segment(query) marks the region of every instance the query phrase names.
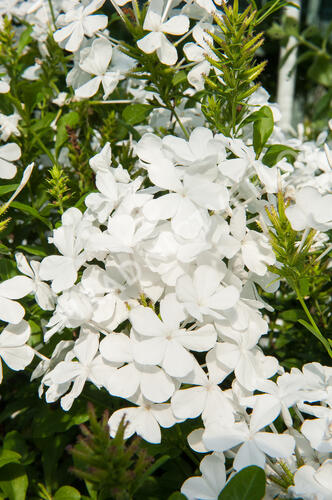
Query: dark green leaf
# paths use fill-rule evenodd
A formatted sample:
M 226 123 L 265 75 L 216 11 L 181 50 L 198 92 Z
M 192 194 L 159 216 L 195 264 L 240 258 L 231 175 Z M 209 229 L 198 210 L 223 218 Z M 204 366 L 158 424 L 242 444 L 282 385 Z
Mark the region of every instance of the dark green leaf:
M 76 489 L 70 486 L 64 486 L 60 488 L 59 488 L 55 494 L 53 498 L 53 500 L 80 500 L 81 498 L 80 492 Z
M 312 64 L 309 68 L 307 74 L 312 80 L 326 87 L 332 87 L 332 64 L 329 57 L 321 55 L 322 56 L 317 56 L 314 60 Z
M 26 496 L 26 492 L 28 487 L 28 478 L 25 469 L 22 465 L 18 464 L 10 463 L 0 469 L 0 488 L 3 492 L 8 498 L 8 500 L 25 500 Z
M 231 479 L 226 485 L 220 494 L 217 500 L 262 500 L 265 494 L 266 480 L 264 470 L 256 466 L 250 466 L 243 469 L 234 476 Z
M 144 121 L 147 116 L 150 112 L 153 106 L 139 103 L 134 103 L 136 104 L 131 104 L 127 106 L 124 110 L 122 114 L 122 117 L 125 122 L 130 125 L 135 125 L 140 123 Z
M 256 112 L 256 118 L 254 122 L 253 129 L 253 145 L 258 158 L 262 150 L 273 131 L 274 125 L 273 115 L 271 109 L 267 106 L 263 106 L 260 110 Z
M 3 449 L 0 454 L 0 468 L 10 463 L 19 463 L 20 461 L 21 455 L 18 453 L 14 451 L 7 449 Z
M 26 245 L 20 245 L 16 247 L 17 250 L 21 250 L 32 255 L 41 256 L 39 257 L 44 257 L 48 254 L 41 248 L 43 247 L 34 247 Z
M 267 151 L 264 155 L 262 160 L 265 165 L 271 167 L 277 164 L 281 159 L 285 158 L 292 163 L 295 159 L 297 155 L 298 151 L 290 147 L 279 144 L 275 144 L 268 147 Z
M 18 188 L 19 184 L 9 184 L 11 185 L 6 185 L 0 186 L 0 196 L 14 191 Z
M 184 500 L 187 498 L 184 495 L 179 492 L 175 492 L 171 494 L 168 498 L 168 500 Z
M 53 229 L 51 224 L 46 218 L 42 217 L 36 209 L 28 205 L 21 203 L 22 202 L 13 201 L 10 206 L 30 215 L 33 217 L 38 219 L 48 226 L 49 229 Z
M 175 86 L 186 81 L 187 81 L 187 76 L 186 72 L 182 70 L 176 73 L 175 74 L 172 80 L 173 85 Z
M 253 144 L 257 159 L 262 151 L 262 150 L 273 131 L 274 125 L 273 115 L 271 109 L 267 106 L 263 106 L 257 111 L 248 116 L 242 123 L 242 126 L 253 122 Z

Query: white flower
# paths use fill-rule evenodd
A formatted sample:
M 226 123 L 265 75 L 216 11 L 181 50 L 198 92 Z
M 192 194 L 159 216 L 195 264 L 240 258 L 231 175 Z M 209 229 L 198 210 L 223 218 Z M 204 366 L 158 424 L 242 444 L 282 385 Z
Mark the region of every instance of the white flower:
M 26 257 L 21 253 L 16 253 L 15 258 L 17 263 L 17 267 L 20 272 L 31 278 L 32 284 L 32 289 L 35 294 L 36 301 L 42 309 L 47 310 L 53 310 L 55 302 L 53 293 L 49 286 L 45 283 L 40 280 L 39 274 L 40 262 L 36 261 L 30 261 L 30 265 L 27 261 Z
M 97 355 L 99 344 L 99 335 L 87 331 L 83 331 L 78 339 L 75 343 L 73 350 L 73 354 L 77 359 L 77 361 L 62 361 L 51 371 L 49 375 L 53 383 L 58 384 L 74 383 L 70 392 L 61 398 L 61 406 L 66 411 L 70 409 L 74 401 L 81 393 L 87 380 L 91 380 L 98 388 L 109 378 L 116 369 L 115 367 L 111 367 L 103 362 L 101 357 Z
M 53 237 L 51 240 L 62 254 L 62 256 L 58 256 L 54 255 L 45 257 L 41 263 L 39 271 L 40 278 L 44 280 L 52 280 L 52 290 L 56 293 L 71 288 L 75 283 L 77 276 L 77 272 L 84 262 L 86 257 L 83 249 L 84 243 L 80 230 L 81 228 L 82 215 L 80 211 L 74 207 L 67 210 L 62 216 L 63 225 L 53 231 Z
M 293 230 L 300 231 L 306 228 L 313 228 L 319 231 L 326 231 L 332 228 L 332 194 L 328 194 L 323 196 L 314 188 L 309 186 L 310 187 L 305 187 L 296 193 L 295 197 L 296 201 L 295 205 L 287 207 L 285 211 L 287 216 L 291 223 Z
M 158 51 L 157 52 L 158 57 L 163 64 L 170 65 L 174 65 L 178 58 L 176 49 L 172 43 L 168 41 L 164 33 L 167 33 L 173 35 L 181 35 L 188 31 L 189 27 L 189 19 L 183 15 L 174 16 L 165 22 L 165 11 L 163 15 L 163 8 L 164 4 L 163 0 L 151 0 L 143 25 L 143 29 L 151 32 L 137 42 L 138 47 L 144 52 L 148 54 Z
M 203 352 L 209 350 L 214 346 L 216 339 L 216 331 L 212 325 L 205 325 L 197 330 L 193 330 L 189 332 L 184 329 L 179 328 L 179 324 L 185 317 L 183 309 L 176 300 L 174 295 L 167 295 L 164 299 L 160 301 L 160 313 L 161 319 L 148 307 L 139 306 L 131 311 L 129 317 L 134 330 L 143 337 L 149 337 L 149 340 L 141 340 L 135 344 L 134 351 L 135 360 L 140 363 L 146 365 L 160 365 L 168 375 L 175 377 L 182 377 L 187 375 L 194 367 L 195 360 L 188 350 Z
M 204 457 L 200 464 L 201 477 L 191 477 L 184 482 L 181 488 L 181 493 L 186 496 L 188 500 L 217 500 L 221 491 L 225 485 L 226 481 L 225 460 L 223 453 L 214 453 L 205 457 Z
M 91 15 L 104 4 L 105 0 L 93 0 L 86 6 L 81 4 L 77 4 L 67 12 L 58 16 L 57 23 L 63 27 L 57 30 L 54 34 L 54 38 L 57 43 L 64 42 L 63 44 L 65 49 L 71 52 L 76 52 L 79 48 L 85 35 L 91 37 L 99 30 L 103 30 L 107 25 L 108 20 L 106 15 Z
M 302 466 L 295 472 L 294 479 L 295 485 L 288 488 L 288 492 L 292 494 L 296 498 L 300 497 L 304 500 L 331 500 L 332 496 L 332 460 L 328 458 L 316 471 L 312 466 L 306 465 Z
M 29 340 L 30 334 L 30 328 L 28 323 L 24 319 L 15 325 L 7 325 L 0 334 L 0 384 L 2 380 L 2 368 L 1 359 L 13 370 L 23 370 L 32 360 L 34 356 L 34 351 L 25 343 Z
M 234 459 L 233 467 L 237 471 L 250 465 L 255 465 L 264 468 L 266 458 L 266 454 L 274 458 L 286 458 L 292 455 L 295 444 L 294 438 L 286 434 L 277 434 L 260 431 L 261 429 L 272 422 L 277 414 L 265 413 L 264 401 L 257 401 L 250 417 L 250 422 L 249 426 L 244 422 L 237 422 L 232 425 L 222 425 L 217 421 L 209 423 L 204 433 L 203 438 L 204 443 L 208 449 L 216 451 L 225 451 L 235 447 L 243 443 L 239 448 Z
M 5 115 L 1 113 L 0 114 L 0 129 L 1 137 L 0 135 L 1 140 L 6 141 L 9 137 L 11 135 L 19 136 L 20 132 L 18 128 L 17 127 L 18 123 L 21 119 L 20 115 L 16 112 L 11 115 Z
M 141 396 L 137 396 L 129 399 L 129 400 L 140 406 L 120 409 L 114 412 L 108 421 L 111 437 L 114 437 L 121 421 L 124 417 L 124 422 L 128 424 L 125 429 L 124 438 L 126 439 L 135 433 L 150 443 L 161 443 L 161 437 L 160 426 L 163 427 L 168 428 L 172 426 L 177 422 L 173 415 L 169 404 L 154 404 L 147 400 Z
M 113 48 L 112 44 L 107 40 L 103 38 L 99 38 L 94 40 L 91 47 L 83 49 L 81 52 L 80 68 L 87 73 L 95 76 L 79 87 L 75 89 L 75 95 L 80 98 L 87 98 L 96 94 L 101 83 L 104 91 L 104 100 L 112 93 L 119 81 L 125 78 L 125 74 L 135 65 L 135 61 L 122 52 L 117 47 Z M 109 66 L 111 61 L 111 66 Z
M 236 287 L 232 285 L 228 286 L 222 286 L 220 282 L 223 276 L 222 274 L 211 267 L 205 265 L 199 267 L 195 270 L 193 278 L 189 275 L 184 275 L 178 278 L 176 285 L 176 291 L 177 299 L 181 302 L 188 313 L 199 321 L 203 322 L 203 316 L 211 316 L 214 318 L 219 319 L 224 317 L 222 311 L 229 309 L 235 306 L 239 299 L 240 295 Z
M 28 277 L 22 276 L 16 276 L 1 283 L 0 284 L 0 319 L 7 322 L 15 324 L 20 323 L 23 318 L 25 311 L 23 307 L 12 299 L 19 299 L 29 294 L 33 289 L 32 281 Z
M 12 179 L 16 174 L 16 170 L 17 172 L 16 166 L 11 162 L 18 160 L 21 155 L 21 150 L 19 146 L 15 143 L 8 143 L 0 147 L 0 178 L 8 179 Z

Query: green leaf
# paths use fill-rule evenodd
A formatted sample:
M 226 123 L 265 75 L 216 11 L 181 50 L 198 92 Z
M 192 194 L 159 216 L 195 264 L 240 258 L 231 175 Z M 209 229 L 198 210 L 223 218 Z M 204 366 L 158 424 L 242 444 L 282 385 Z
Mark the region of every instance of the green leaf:
M 187 498 L 184 495 L 179 492 L 175 492 L 171 494 L 168 498 L 168 500 L 183 500 L 184 498 L 184 500 Z
M 34 247 L 26 245 L 20 245 L 16 247 L 16 250 L 21 250 L 32 255 L 41 256 L 39 257 L 44 257 L 48 254 L 41 248 L 43 247 Z
M 312 64 L 309 68 L 307 74 L 312 80 L 326 87 L 332 87 L 332 64 L 328 55 L 320 55 L 315 58 Z
M 306 321 L 302 319 L 299 319 L 298 322 L 302 325 L 316 337 L 320 340 L 321 340 L 321 338 L 311 324 L 310 324 Z
M 11 250 L 5 245 L 2 243 L 0 243 L 0 254 L 5 255 L 9 255 L 11 254 Z
M 10 463 L 0 469 L 0 488 L 9 500 L 25 500 L 26 496 L 26 492 L 28 487 L 28 477 L 23 466 L 19 464 Z
M 186 81 L 187 81 L 187 75 L 185 71 L 182 70 L 176 73 L 175 74 L 172 80 L 173 85 L 175 86 Z
M 296 158 L 298 151 L 290 147 L 280 144 L 275 144 L 268 147 L 267 150 L 262 159 L 263 163 L 268 166 L 271 167 L 275 165 L 282 159 L 286 157 L 287 160 L 292 163 Z
M 217 500 L 262 500 L 265 494 L 266 480 L 264 470 L 256 466 L 250 466 L 243 469 L 234 476 L 232 478 L 226 485 L 220 494 Z
M 28 447 L 25 440 L 19 432 L 15 430 L 7 432 L 4 438 L 3 445 L 4 451 L 7 450 L 19 454 L 22 458 L 21 463 L 23 463 L 29 452 Z
M 248 116 L 242 123 L 242 126 L 253 122 L 253 143 L 254 149 L 256 153 L 256 158 L 260 158 L 259 157 L 266 143 L 273 131 L 274 125 L 273 114 L 271 110 L 268 106 L 263 106 L 257 111 Z
M 81 496 L 80 492 L 76 489 L 70 486 L 64 486 L 60 488 L 59 488 L 55 494 L 53 498 L 53 500 L 80 500 Z
M 0 468 L 10 463 L 19 463 L 21 458 L 20 454 L 14 451 L 6 449 L 3 449 L 0 454 Z
M 0 196 L 14 191 L 18 188 L 19 184 L 9 184 L 11 185 L 6 185 L 0 186 Z
M 138 103 L 128 105 L 123 111 L 122 117 L 125 122 L 130 125 L 135 125 L 143 122 L 153 107 L 149 105 Z
M 78 113 L 74 111 L 68 113 L 60 118 L 57 124 L 57 131 L 55 147 L 56 155 L 58 154 L 59 150 L 62 146 L 68 139 L 68 134 L 66 128 L 68 126 L 72 128 L 76 127 L 78 125 L 80 117 Z
M 253 129 L 253 143 L 254 149 L 258 158 L 262 150 L 273 131 L 274 125 L 273 115 L 271 110 L 268 106 L 263 106 L 260 110 L 256 112 L 256 118 L 254 122 Z
M 41 119 L 36 120 L 36 122 L 31 126 L 31 130 L 35 131 L 33 132 L 38 132 L 44 129 L 48 129 L 50 125 L 56 116 L 56 113 L 52 112 L 47 112 L 43 118 Z
M 31 33 L 33 29 L 33 26 L 29 26 L 28 28 L 23 31 L 20 37 L 17 47 L 16 52 L 18 56 L 20 56 L 27 44 L 28 45 L 30 43 L 31 39 Z
M 30 215 L 33 217 L 38 219 L 44 223 L 50 229 L 52 229 L 52 225 L 46 218 L 42 217 L 36 209 L 28 205 L 21 203 L 22 202 L 13 201 L 10 206 Z

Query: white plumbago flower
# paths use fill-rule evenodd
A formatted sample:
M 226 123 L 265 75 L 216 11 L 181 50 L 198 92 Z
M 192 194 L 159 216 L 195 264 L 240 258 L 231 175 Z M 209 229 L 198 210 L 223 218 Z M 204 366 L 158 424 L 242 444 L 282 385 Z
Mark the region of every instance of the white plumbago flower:
M 25 313 L 25 311 L 23 307 L 12 299 L 19 299 L 27 295 L 33 291 L 33 283 L 28 277 L 22 276 L 16 276 L 1 283 L 0 284 L 0 319 L 9 323 L 17 324 L 21 322 Z
M 46 326 L 51 328 L 45 332 L 44 339 L 46 343 L 56 332 L 63 330 L 63 328 L 76 328 L 80 326 L 85 325 L 93 318 L 94 310 L 91 301 L 87 295 L 78 287 L 72 287 L 71 289 L 65 290 L 57 300 L 57 305 L 55 311 Z
M 81 98 L 88 98 L 96 94 L 101 84 L 102 84 L 104 92 L 103 98 L 106 99 L 113 92 L 119 81 L 125 78 L 125 74 L 135 65 L 135 61 L 124 53 L 118 48 L 112 46 L 111 42 L 103 38 L 99 38 L 94 40 L 90 48 L 86 48 L 81 51 L 80 68 L 85 72 L 95 77 L 89 80 L 81 86 L 75 89 L 75 96 Z
M 62 256 L 48 256 L 44 258 L 40 266 L 39 273 L 41 280 L 52 280 L 52 290 L 57 293 L 72 287 L 77 279 L 77 272 L 86 259 L 86 255 L 84 251 L 84 242 L 81 221 L 82 223 L 82 213 L 74 207 L 67 210 L 62 216 L 62 221 L 63 225 L 53 231 L 53 237 L 50 239 L 62 254 Z
M 170 294 L 160 301 L 160 313 L 161 319 L 148 307 L 139 306 L 131 311 L 129 317 L 134 330 L 143 337 L 149 337 L 149 340 L 141 340 L 134 345 L 134 356 L 136 361 L 144 365 L 160 365 L 168 375 L 175 377 L 185 377 L 194 367 L 194 358 L 187 350 L 191 350 L 199 352 L 204 352 L 210 349 L 214 346 L 216 339 L 216 332 L 213 325 L 205 325 L 196 330 L 188 331 L 179 327 L 180 323 L 184 320 L 186 316 L 181 305 L 176 300 L 175 295 Z
M 300 231 L 306 228 L 313 228 L 319 231 L 326 231 L 332 228 L 332 194 L 328 194 L 323 196 L 314 188 L 309 186 L 310 187 L 305 187 L 296 193 L 295 197 L 296 203 L 285 210 L 287 218 L 289 219 L 293 229 L 297 231 Z
M 266 236 L 262 233 L 247 229 L 246 224 L 246 216 L 244 208 L 241 206 L 233 210 L 233 211 L 230 223 L 230 229 L 232 236 L 239 240 L 241 243 L 241 253 L 243 261 L 249 270 L 260 276 L 264 276 L 267 271 L 267 266 L 275 264 L 276 258 L 271 246 Z
M 332 453 L 332 408 L 330 408 L 319 406 L 315 406 L 301 405 L 300 408 L 303 411 L 307 411 L 319 418 L 309 420 L 305 420 L 301 427 L 301 432 L 308 440 L 311 444 L 312 448 L 322 453 Z
M 193 278 L 189 275 L 184 275 L 178 278 L 176 285 L 176 297 L 188 313 L 199 321 L 203 323 L 203 317 L 209 316 L 213 318 L 219 319 L 223 318 L 223 311 L 233 308 L 239 300 L 240 296 L 238 289 L 234 285 L 226 286 L 222 286 L 221 282 L 223 274 L 209 266 L 204 265 L 198 267 L 194 273 Z
M 295 442 L 292 436 L 285 434 L 277 434 L 261 431 L 265 426 L 270 424 L 276 417 L 279 411 L 265 412 L 264 402 L 260 400 L 254 406 L 253 411 L 250 417 L 250 424 L 243 422 L 237 422 L 232 425 L 220 425 L 219 421 L 209 422 L 203 436 L 203 440 L 206 447 L 211 450 L 223 452 L 240 445 L 233 463 L 233 467 L 237 471 L 250 465 L 254 465 L 264 468 L 267 455 L 274 458 L 287 458 L 291 456 L 294 450 Z
M 157 403 L 161 403 L 166 401 L 171 397 L 175 390 L 175 383 L 171 377 L 163 370 L 156 366 L 149 366 L 135 362 L 134 353 L 135 340 L 121 333 L 109 334 L 100 342 L 100 351 L 102 356 L 108 361 L 122 364 L 127 363 L 126 365 L 118 369 L 107 384 L 107 388 L 111 394 L 128 399 L 134 396 L 139 389 L 143 396 L 150 401 Z
M 184 482 L 181 488 L 181 493 L 186 496 L 188 500 L 217 500 L 221 491 L 224 487 L 226 482 L 225 459 L 224 455 L 221 453 L 214 453 L 205 457 L 204 457 L 200 464 L 201 477 L 191 477 Z
M 36 301 L 43 310 L 53 310 L 55 305 L 55 295 L 47 284 L 41 281 L 39 274 L 40 262 L 36 261 L 32 261 L 28 262 L 25 256 L 21 253 L 16 253 L 15 258 L 17 263 L 17 267 L 20 272 L 31 278 L 32 284 L 32 289 L 35 295 Z
M 187 76 L 189 82 L 195 89 L 197 91 L 203 90 L 205 81 L 204 77 L 209 75 L 211 67 L 211 63 L 205 58 L 208 56 L 213 59 L 217 59 L 211 48 L 213 41 L 212 37 L 209 33 L 214 32 L 215 30 L 214 26 L 209 23 L 203 23 L 196 24 L 193 29 L 193 37 L 196 43 L 190 42 L 184 45 L 183 50 L 185 55 L 189 61 L 193 61 L 197 63 L 189 72 Z
M 18 160 L 21 156 L 21 150 L 19 146 L 15 143 L 8 143 L 0 147 L 0 178 L 7 179 L 11 179 L 15 176 L 17 171 L 16 166 L 12 162 Z
M 0 139 L 4 141 L 8 141 L 7 140 L 12 134 L 16 136 L 20 136 L 21 134 L 18 128 L 17 127 L 18 123 L 21 119 L 20 115 L 16 112 L 11 115 L 5 115 L 1 113 L 0 114 Z
M 233 330 L 230 338 L 230 329 L 227 330 L 223 327 L 218 328 L 219 331 L 226 331 L 227 335 L 221 335 L 225 341 L 216 344 L 216 359 L 225 367 L 234 371 L 236 378 L 241 385 L 249 390 L 254 390 L 261 381 L 274 375 L 278 368 L 278 363 L 277 359 L 271 356 L 264 356 L 261 350 L 256 346 L 261 334 L 260 330 L 257 330 L 254 324 L 250 322 L 248 328 L 242 332 Z
M 128 400 L 139 406 L 120 409 L 113 413 L 108 422 L 111 437 L 114 437 L 121 421 L 125 416 L 125 422 L 127 425 L 125 429 L 124 438 L 127 439 L 135 433 L 150 443 L 161 443 L 161 435 L 160 426 L 166 428 L 172 427 L 177 421 L 174 416 L 171 409 L 170 404 L 155 404 L 138 394 Z
M 103 363 L 101 356 L 97 355 L 99 344 L 99 335 L 88 331 L 82 331 L 79 338 L 75 343 L 73 350 L 73 357 L 77 358 L 77 361 L 62 361 L 48 374 L 54 384 L 60 384 L 73 383 L 71 391 L 61 398 L 61 405 L 64 410 L 68 411 L 71 407 L 74 401 L 81 393 L 87 380 L 89 380 L 98 387 L 101 387 L 106 380 L 111 377 L 116 368 Z
M 34 356 L 34 351 L 25 343 L 29 340 L 30 334 L 30 326 L 24 319 L 15 325 L 12 324 L 5 327 L 0 334 L 0 384 L 3 378 L 1 359 L 5 362 L 8 367 L 15 371 L 24 369 L 32 360 Z
M 63 27 L 54 32 L 54 39 L 57 43 L 61 43 L 65 49 L 71 52 L 76 52 L 82 43 L 84 36 L 92 37 L 98 30 L 102 30 L 106 28 L 108 20 L 107 16 L 103 15 L 94 15 L 92 14 L 104 4 L 105 0 L 93 0 L 86 6 L 79 3 L 74 6 L 64 14 L 59 15 L 57 19 L 57 24 Z
M 330 500 L 332 497 L 332 459 L 327 459 L 316 471 L 312 466 L 306 465 L 299 468 L 294 475 L 294 481 L 295 485 L 288 488 L 288 492 L 295 498 L 301 498 L 304 500 Z
M 233 408 L 225 391 L 222 391 L 219 385 L 231 371 L 224 371 L 218 367 L 214 349 L 208 353 L 206 357 L 208 372 L 208 377 L 200 367 L 196 368 L 193 372 L 183 379 L 183 383 L 193 383 L 196 387 L 176 391 L 171 400 L 172 409 L 175 416 L 182 419 L 195 418 L 202 414 L 202 418 L 205 425 L 209 421 L 219 418 L 223 418 L 227 422 L 233 422 Z
M 174 16 L 165 22 L 167 15 L 167 11 L 163 12 L 164 8 L 164 0 L 151 0 L 143 25 L 143 29 L 151 32 L 137 42 L 138 47 L 144 52 L 148 54 L 152 53 L 156 51 L 159 59 L 162 63 L 170 66 L 175 64 L 178 58 L 177 51 L 173 44 L 168 40 L 164 33 L 175 35 L 182 35 L 188 31 L 189 27 L 189 20 L 187 16 L 181 15 Z

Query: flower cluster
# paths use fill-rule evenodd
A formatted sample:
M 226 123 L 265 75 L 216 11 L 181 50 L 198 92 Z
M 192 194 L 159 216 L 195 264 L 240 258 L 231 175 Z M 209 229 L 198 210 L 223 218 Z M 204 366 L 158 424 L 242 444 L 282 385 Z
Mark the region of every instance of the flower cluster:
M 332 226 L 331 173 L 329 150 L 326 157 L 316 144 L 286 137 L 277 126 L 278 110 L 261 88 L 249 97 L 255 111 L 268 106 L 276 122 L 269 146 L 284 144 L 286 153 L 269 166 L 255 150 L 247 123 L 236 138 L 211 131 L 199 106 L 164 109 L 139 128 L 141 139 L 130 141 L 137 159 L 131 174 L 113 157 L 109 141 L 102 147 L 96 138 L 98 152 L 88 162 L 95 175 L 96 191 L 87 195 L 84 212 L 75 207 L 68 208 L 48 238 L 56 253 L 28 262 L 23 253 L 15 253 L 19 275 L 0 284 L 0 319 L 7 323 L 0 335 L 0 357 L 12 370 L 23 370 L 36 356 L 43 358 L 33 370 L 32 379 L 41 378 L 39 393 L 50 403 L 58 400 L 65 411 L 69 410 L 88 382 L 106 390 L 110 396 L 128 401 L 128 405 L 114 412 L 109 419 L 110 434 L 113 438 L 124 415 L 127 422 L 126 438 L 136 433 L 151 443 L 161 443 L 161 430 L 201 416 L 196 429 L 187 436 L 190 449 L 204 456 L 200 466 L 201 476 L 187 479 L 180 490 L 189 499 L 216 499 L 230 477 L 224 463 L 226 459 L 234 472 L 254 464 L 266 470 L 270 495 L 283 491 L 294 497 L 331 499 L 332 483 L 332 369 L 315 362 L 286 372 L 275 357 L 266 355 L 262 347 L 270 326 L 262 309 L 272 309 L 259 295 L 260 289 L 277 294 L 280 279 L 268 268 L 279 265 L 269 240 L 266 208 L 277 204 L 277 193 L 284 190 L 293 201 L 285 211 L 294 230 L 315 229 L 317 243 Z M 107 31 L 108 16 L 98 12 L 104 1 L 56 1 L 51 12 L 47 1 L 12 2 L 5 14 L 20 17 L 33 25 L 32 34 L 41 45 L 45 42 L 47 22 L 55 16 L 54 40 L 68 52 L 74 53 L 72 66 L 65 76 L 72 101 L 88 99 L 102 90 L 105 101 L 121 84 L 141 105 L 156 97 L 144 88 L 144 80 L 133 83 L 125 78 L 140 62 L 127 54 Z M 192 40 L 184 45 L 183 52 L 191 63 L 187 76 L 190 96 L 204 88 L 204 78 L 212 69 L 212 34 L 219 30 L 211 18 L 218 8 L 210 1 L 184 2 L 184 6 L 172 11 L 174 1 L 151 0 L 146 15 L 135 50 L 155 55 L 167 67 L 178 61 L 177 43 L 168 36 L 192 35 Z M 40 308 L 50 314 L 44 333 L 44 343 L 56 339 L 54 351 L 49 358 L 29 346 L 30 328 L 18 299 L 33 293 Z M 0 146 L 0 176 L 5 179 L 14 178 L 21 148 L 13 141 Z M 19 114 L 0 116 L 1 141 L 19 135 Z M 280 463 L 288 469 L 293 481 L 286 483 Z M 0 89 L 7 93 L 10 83 L 4 80 Z M 160 134 L 170 122 L 174 132 Z M 123 18 L 122 1 L 114 5 Z M 189 19 L 197 21 L 189 34 Z M 133 1 L 134 15 L 141 15 Z

